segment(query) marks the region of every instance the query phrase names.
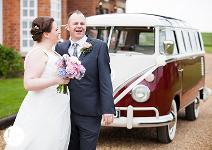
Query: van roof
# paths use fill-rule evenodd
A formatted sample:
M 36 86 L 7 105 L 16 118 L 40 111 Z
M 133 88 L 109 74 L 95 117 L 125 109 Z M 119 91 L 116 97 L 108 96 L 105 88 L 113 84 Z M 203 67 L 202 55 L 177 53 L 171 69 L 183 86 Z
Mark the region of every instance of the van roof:
M 158 15 L 154 14 L 140 13 L 124 13 L 122 14 L 107 14 L 91 16 L 86 18 L 87 24 L 87 26 L 147 26 L 151 27 L 156 26 L 169 26 L 176 27 L 191 28 L 191 26 L 184 21 L 179 19 L 163 16 Z

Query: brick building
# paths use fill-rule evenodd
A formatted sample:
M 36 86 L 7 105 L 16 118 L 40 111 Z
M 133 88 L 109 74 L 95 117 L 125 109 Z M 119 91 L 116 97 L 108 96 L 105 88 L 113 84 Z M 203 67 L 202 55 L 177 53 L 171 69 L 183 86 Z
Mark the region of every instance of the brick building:
M 126 0 L 0 0 L 0 43 L 6 46 L 15 48 L 16 50 L 20 51 L 20 53 L 24 55 L 29 49 L 33 44 L 33 42 L 30 33 L 31 23 L 34 18 L 38 16 L 53 16 L 59 25 L 62 24 L 66 24 L 69 13 L 77 9 L 82 11 L 87 16 L 98 14 L 107 13 L 121 13 L 125 12 L 125 6 Z M 63 40 L 68 38 L 68 34 L 66 31 L 62 31 L 62 36 Z

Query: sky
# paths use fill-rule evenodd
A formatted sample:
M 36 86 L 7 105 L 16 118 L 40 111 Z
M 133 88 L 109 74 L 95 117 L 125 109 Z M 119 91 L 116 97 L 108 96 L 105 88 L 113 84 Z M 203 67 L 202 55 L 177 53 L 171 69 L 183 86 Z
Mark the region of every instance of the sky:
M 212 0 L 127 0 L 126 3 L 126 12 L 129 13 L 146 13 L 157 14 L 176 18 L 187 21 L 192 27 L 199 29 L 202 32 L 212 32 Z

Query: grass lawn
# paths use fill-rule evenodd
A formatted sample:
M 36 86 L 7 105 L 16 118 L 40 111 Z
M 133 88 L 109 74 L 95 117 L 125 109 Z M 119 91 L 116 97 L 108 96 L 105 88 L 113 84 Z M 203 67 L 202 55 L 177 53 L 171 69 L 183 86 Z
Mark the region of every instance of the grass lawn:
M 14 79 L 0 79 L 0 118 L 1 118 L 17 113 L 18 110 L 26 94 L 26 92 L 23 87 L 23 79 L 21 78 L 16 78 Z
M 204 43 L 204 45 L 210 46 L 208 45 L 212 46 L 212 33 L 208 32 L 204 32 L 203 31 L 202 36 Z
M 204 44 L 205 51 L 208 53 L 212 53 L 212 33 L 202 33 L 202 36 Z
M 208 53 L 212 53 L 212 46 L 204 46 L 206 52 Z

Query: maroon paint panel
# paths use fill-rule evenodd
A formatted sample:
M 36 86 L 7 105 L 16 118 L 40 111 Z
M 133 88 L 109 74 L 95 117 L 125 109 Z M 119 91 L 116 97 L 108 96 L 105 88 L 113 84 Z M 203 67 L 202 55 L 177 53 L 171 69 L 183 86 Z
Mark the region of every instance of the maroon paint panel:
M 199 90 L 204 86 L 205 76 L 201 74 L 201 57 L 196 57 L 193 59 L 189 59 L 174 61 L 167 63 L 167 65 L 157 68 L 153 73 L 155 76 L 155 80 L 150 83 L 144 80 L 140 84 L 147 85 L 150 89 L 151 93 L 150 97 L 148 101 L 143 103 L 139 103 L 133 100 L 131 96 L 131 92 L 124 96 L 116 105 L 116 107 L 127 107 L 130 105 L 134 107 L 154 107 L 158 109 L 160 115 L 167 115 L 170 111 L 172 101 L 174 97 L 177 102 L 179 109 L 183 108 L 192 102 L 197 95 Z M 136 117 L 155 116 L 155 113 L 152 111 L 134 111 L 134 116 Z M 137 79 L 137 77 L 124 86 L 121 90 L 116 93 L 115 98 Z M 126 111 L 121 111 L 121 116 L 126 116 Z

